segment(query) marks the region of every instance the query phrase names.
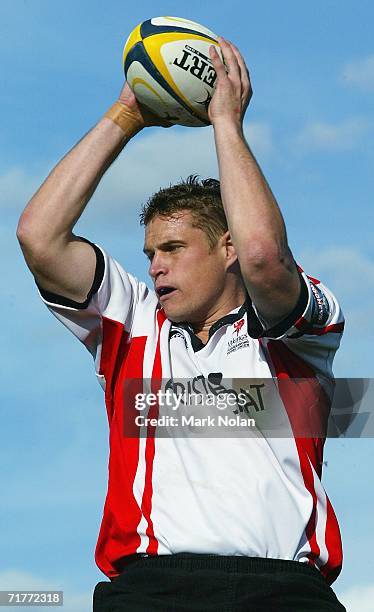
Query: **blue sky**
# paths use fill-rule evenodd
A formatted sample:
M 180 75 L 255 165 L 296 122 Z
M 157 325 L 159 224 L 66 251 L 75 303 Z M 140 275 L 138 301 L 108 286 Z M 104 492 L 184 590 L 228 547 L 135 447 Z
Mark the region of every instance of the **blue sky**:
M 115 0 L 106 4 L 91 0 L 2 0 L 0 7 L 1 106 L 2 126 L 0 134 L 0 188 L 2 264 L 1 311 L 3 330 L 1 369 L 3 376 L 1 463 L 1 486 L 3 493 L 0 568 L 0 588 L 53 588 L 65 590 L 66 612 L 88 611 L 93 585 L 103 577 L 94 565 L 93 555 L 106 491 L 108 433 L 102 393 L 95 380 L 90 356 L 51 316 L 38 299 L 32 277 L 24 265 L 14 234 L 20 211 L 52 167 L 97 120 L 113 102 L 122 84 L 121 51 L 128 34 L 136 24 L 152 16 L 175 14 L 174 2 L 136 2 L 136 8 Z M 335 363 L 337 377 L 373 377 L 371 319 L 374 285 L 373 209 L 374 175 L 374 47 L 372 33 L 374 10 L 372 2 L 317 0 L 313 3 L 286 1 L 212 3 L 191 1 L 176 14 L 193 19 L 236 42 L 245 57 L 252 77 L 254 96 L 245 122 L 246 135 L 282 207 L 294 256 L 307 272 L 322 279 L 341 300 L 347 319 L 347 330 Z M 206 176 L 218 176 L 211 128 L 162 130 L 154 128 L 139 135 L 106 175 L 78 226 L 78 232 L 103 245 L 136 276 L 146 279 L 146 262 L 141 253 L 142 231 L 137 222 L 139 207 L 153 191 L 193 172 Z M 369 487 L 374 463 L 373 440 L 328 440 L 326 450 L 325 486 L 341 523 L 346 564 L 334 588 L 352 612 L 368 612 L 374 596 L 372 545 L 373 487 Z

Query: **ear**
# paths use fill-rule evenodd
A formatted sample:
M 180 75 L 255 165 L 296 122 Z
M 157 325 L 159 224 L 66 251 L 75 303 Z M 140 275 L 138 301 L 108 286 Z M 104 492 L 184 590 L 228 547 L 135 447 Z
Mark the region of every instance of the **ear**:
M 231 236 L 229 230 L 222 235 L 221 239 L 222 243 L 222 247 L 224 248 L 227 267 L 229 267 L 235 263 L 238 259 L 236 251 L 232 241 Z

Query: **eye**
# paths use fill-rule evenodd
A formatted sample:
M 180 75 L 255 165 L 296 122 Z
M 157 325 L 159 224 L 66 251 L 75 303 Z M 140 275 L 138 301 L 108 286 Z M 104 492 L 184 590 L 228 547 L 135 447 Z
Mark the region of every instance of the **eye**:
M 171 245 L 166 249 L 168 252 L 172 252 L 176 251 L 181 248 L 182 245 Z

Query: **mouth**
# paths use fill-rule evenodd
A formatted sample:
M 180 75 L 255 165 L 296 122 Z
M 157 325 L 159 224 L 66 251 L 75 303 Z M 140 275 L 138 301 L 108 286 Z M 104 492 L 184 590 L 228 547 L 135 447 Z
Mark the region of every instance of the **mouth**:
M 156 292 L 158 297 L 160 301 L 163 301 L 173 294 L 174 294 L 176 290 L 174 287 L 166 286 L 161 286 L 156 289 Z

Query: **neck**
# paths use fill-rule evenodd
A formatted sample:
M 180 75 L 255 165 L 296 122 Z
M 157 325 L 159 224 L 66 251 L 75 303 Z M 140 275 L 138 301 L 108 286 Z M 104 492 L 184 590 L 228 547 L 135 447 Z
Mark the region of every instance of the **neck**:
M 234 295 L 232 294 L 222 301 L 217 307 L 213 313 L 204 320 L 199 322 L 195 322 L 191 324 L 195 334 L 205 343 L 206 343 L 209 337 L 209 331 L 212 325 L 220 319 L 236 308 L 240 307 L 245 302 L 246 294 L 244 287 L 241 287 Z

